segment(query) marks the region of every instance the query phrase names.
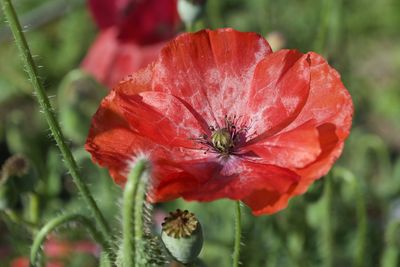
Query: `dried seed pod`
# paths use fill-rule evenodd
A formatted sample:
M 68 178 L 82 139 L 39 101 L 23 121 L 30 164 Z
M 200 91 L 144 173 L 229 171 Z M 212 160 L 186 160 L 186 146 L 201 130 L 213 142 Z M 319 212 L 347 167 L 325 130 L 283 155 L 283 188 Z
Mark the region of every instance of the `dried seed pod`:
M 196 260 L 202 248 L 203 242 L 203 236 L 200 222 L 196 218 L 194 214 L 186 210 L 182 211 L 179 209 L 174 212 L 170 212 L 169 216 L 165 218 L 162 224 L 162 232 L 161 237 L 165 246 L 173 258 L 185 264 Z

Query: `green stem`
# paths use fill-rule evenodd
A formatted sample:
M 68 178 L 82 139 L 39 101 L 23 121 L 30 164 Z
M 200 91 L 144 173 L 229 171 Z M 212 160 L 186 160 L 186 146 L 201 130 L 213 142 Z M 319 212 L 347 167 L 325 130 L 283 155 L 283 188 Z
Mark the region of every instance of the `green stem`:
M 326 56 L 325 52 L 326 48 L 327 37 L 330 25 L 330 21 L 332 16 L 332 8 L 334 1 L 332 0 L 324 0 L 322 1 L 321 2 L 321 10 L 320 14 L 321 16 L 321 20 L 319 24 L 320 25 L 318 31 L 317 35 L 315 39 L 314 47 L 314 51 L 315 51 L 325 56 Z
M 241 233 L 241 212 L 240 201 L 236 201 L 235 204 L 235 209 L 236 207 L 235 214 L 235 239 L 234 243 L 233 262 L 233 267 L 237 267 L 239 266 L 240 258 L 240 253 Z
M 37 225 L 34 223 L 30 221 L 25 220 L 23 217 L 18 214 L 13 210 L 9 209 L 8 209 L 4 211 L 4 213 L 8 218 L 11 221 L 16 224 L 21 225 L 22 225 L 28 229 L 33 232 L 37 229 Z
M 123 264 L 124 267 L 134 267 L 136 260 L 136 249 L 135 243 L 137 240 L 138 235 L 142 235 L 142 233 L 137 233 L 138 226 L 134 223 L 140 223 L 140 221 L 137 221 L 137 217 L 142 217 L 135 214 L 139 211 L 136 211 L 138 203 L 134 204 L 136 196 L 140 189 L 144 183 L 143 179 L 143 175 L 146 170 L 147 162 L 143 160 L 139 160 L 135 165 L 129 174 L 127 183 L 126 183 L 123 195 L 123 226 L 122 224 L 123 232 L 122 250 Z
M 34 266 L 36 263 L 41 252 L 41 247 L 46 238 L 48 234 L 58 227 L 66 223 L 73 221 L 78 221 L 84 225 L 89 231 L 91 235 L 95 240 L 98 244 L 99 243 L 102 247 L 104 251 L 108 245 L 104 240 L 102 236 L 98 233 L 94 225 L 89 218 L 79 214 L 66 214 L 61 216 L 60 216 L 51 220 L 45 225 L 41 229 L 36 236 L 33 243 L 31 248 L 30 259 L 30 266 Z
M 398 266 L 399 253 L 399 249 L 397 245 L 396 244 L 398 236 L 396 233 L 397 233 L 400 228 L 400 220 L 398 220 L 391 222 L 387 227 L 385 233 L 385 243 L 386 243 L 381 260 L 381 267 L 393 267 Z
M 134 225 L 135 235 L 136 249 L 135 253 L 138 260 L 136 262 L 136 266 L 141 266 L 139 260 L 143 254 L 143 237 L 144 229 L 143 214 L 143 210 L 145 202 L 146 192 L 147 183 L 145 179 L 141 178 L 139 182 L 135 198 L 134 215 Z
M 356 244 L 355 255 L 353 263 L 353 267 L 363 267 L 366 258 L 365 251 L 366 253 L 367 235 L 368 229 L 367 214 L 365 200 L 361 184 L 359 180 L 354 176 L 352 172 L 344 168 L 339 167 L 335 167 L 335 169 L 333 170 L 335 177 L 337 176 L 342 178 L 354 188 L 354 192 L 356 204 L 357 228 L 356 237 Z
M 29 213 L 30 221 L 36 225 L 39 223 L 40 202 L 38 195 L 35 193 L 31 193 L 29 196 Z
M 323 179 L 325 179 L 324 188 L 324 198 L 323 196 L 324 205 L 322 231 L 321 235 L 323 242 L 322 241 L 323 267 L 334 267 L 333 260 L 334 250 L 333 241 L 333 237 L 332 214 L 332 175 L 328 175 Z
M 58 123 L 53 112 L 53 109 L 38 76 L 37 68 L 35 64 L 27 42 L 23 32 L 16 13 L 10 0 L 1 0 L 1 4 L 17 45 L 19 51 L 35 91 L 39 104 L 43 111 L 52 134 L 59 148 L 75 184 L 82 195 L 88 207 L 92 210 L 95 219 L 106 241 L 111 239 L 110 229 L 103 215 L 99 209 L 88 188 L 81 177 L 75 160 L 71 152 L 66 143 Z M 109 254 L 114 256 L 112 251 L 110 249 Z M 111 245 L 107 247 L 111 249 Z

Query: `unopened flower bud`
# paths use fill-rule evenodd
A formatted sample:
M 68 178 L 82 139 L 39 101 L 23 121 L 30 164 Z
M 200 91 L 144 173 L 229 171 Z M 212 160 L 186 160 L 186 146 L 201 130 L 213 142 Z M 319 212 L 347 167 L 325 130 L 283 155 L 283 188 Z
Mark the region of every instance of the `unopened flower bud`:
M 25 175 L 28 173 L 29 169 L 29 165 L 28 161 L 24 156 L 20 155 L 17 154 L 12 156 L 6 160 L 1 169 L 1 171 L 0 184 L 4 184 L 8 179 L 9 177 L 14 176 L 20 177 Z
M 206 1 L 204 0 L 178 0 L 178 12 L 182 21 L 187 25 L 193 25 L 197 18 L 198 19 L 202 12 Z
M 202 248 L 203 242 L 203 236 L 200 222 L 196 218 L 194 214 L 186 210 L 182 211 L 178 209 L 174 212 L 171 212 L 169 216 L 165 218 L 162 224 L 162 231 L 161 238 L 165 246 L 173 258 L 185 264 L 190 263 L 196 260 Z

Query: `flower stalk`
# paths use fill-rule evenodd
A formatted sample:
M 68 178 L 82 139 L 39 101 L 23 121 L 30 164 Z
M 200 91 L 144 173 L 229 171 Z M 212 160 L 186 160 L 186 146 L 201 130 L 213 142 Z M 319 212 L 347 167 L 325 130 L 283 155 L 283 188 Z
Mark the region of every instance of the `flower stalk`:
M 322 241 L 323 267 L 332 267 L 334 266 L 333 262 L 334 256 L 333 236 L 332 213 L 332 175 L 328 174 L 325 178 L 323 199 L 322 199 L 324 207 L 323 215 L 322 234 L 321 232 Z
M 238 267 L 240 262 L 240 253 L 241 233 L 241 228 L 242 224 L 241 219 L 241 210 L 240 201 L 236 201 L 235 204 L 235 238 L 234 243 L 233 262 L 233 267 Z
M 144 200 L 146 183 L 143 178 L 148 163 L 144 160 L 139 160 L 135 165 L 129 174 L 127 183 L 126 184 L 123 196 L 123 238 L 122 242 L 123 264 L 124 267 L 133 267 L 137 265 L 139 248 L 136 244 L 140 245 L 143 235 L 143 224 L 142 213 Z
M 32 56 L 31 52 L 14 8 L 10 0 L 1 0 L 0 2 L 16 43 L 19 52 L 32 84 L 40 106 L 43 112 L 52 134 L 58 146 L 65 161 L 65 163 L 79 191 L 82 195 L 85 202 L 92 212 L 97 223 L 103 235 L 105 240 L 111 240 L 111 234 L 110 229 L 103 215 L 98 207 L 87 186 L 84 182 L 78 170 L 78 167 L 74 158 L 70 150 L 66 144 L 63 134 L 53 112 L 53 109 L 47 96 L 43 86 L 39 79 L 37 68 Z M 113 252 L 110 250 L 112 246 L 105 246 L 105 249 L 108 249 L 109 255 L 113 256 Z
M 356 207 L 357 224 L 356 241 L 356 246 L 354 258 L 353 262 L 353 266 L 358 267 L 363 267 L 366 258 L 365 254 L 366 250 L 367 238 L 368 228 L 366 207 L 364 194 L 362 188 L 361 182 L 355 177 L 353 173 L 346 169 L 340 167 L 336 167 L 333 171 L 335 177 L 340 177 L 348 183 L 353 187 L 355 199 Z
M 399 248 L 397 244 L 396 246 L 396 238 L 399 236 L 395 234 L 400 230 L 400 220 L 395 220 L 391 222 L 390 222 L 386 229 L 385 234 L 385 246 L 381 260 L 381 267 L 393 267 L 398 266 L 399 256 Z

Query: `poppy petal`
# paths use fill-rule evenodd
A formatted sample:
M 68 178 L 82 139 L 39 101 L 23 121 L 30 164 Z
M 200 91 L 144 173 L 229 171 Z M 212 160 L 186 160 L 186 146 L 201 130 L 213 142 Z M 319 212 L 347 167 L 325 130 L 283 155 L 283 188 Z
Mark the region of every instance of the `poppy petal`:
M 295 183 L 288 191 L 288 192 L 283 194 L 279 192 L 266 189 L 259 190 L 253 193 L 247 197 L 243 199 L 243 202 L 251 208 L 254 215 L 259 215 L 272 214 L 277 212 L 287 207 L 289 200 L 293 193 L 292 193 L 295 187 Z
M 247 99 L 251 82 L 257 63 L 270 53 L 271 49 L 263 37 L 257 34 L 239 32 L 232 29 L 220 29 L 215 31 L 205 30 L 191 34 L 182 34 L 167 45 L 162 51 L 154 69 L 154 90 L 165 92 L 182 97 L 212 125 L 223 125 L 225 115 L 236 114 L 243 114 L 242 105 L 237 105 L 241 101 Z
M 92 154 L 93 160 L 99 164 L 110 169 L 110 173 L 117 183 L 125 183 L 130 161 L 144 150 L 154 161 L 160 158 L 183 160 L 201 159 L 205 157 L 204 150 L 195 147 L 200 145 L 193 140 L 201 135 L 202 129 L 196 118 L 192 114 L 178 98 L 159 92 L 145 92 L 134 95 L 126 95 L 113 91 L 102 101 L 100 107 L 94 116 L 85 148 Z
M 185 200 L 211 201 L 219 198 L 242 199 L 256 191 L 266 189 L 283 193 L 287 192 L 298 181 L 299 177 L 295 172 L 282 168 L 276 166 L 237 159 L 230 159 L 231 162 L 222 164 L 217 161 L 211 161 L 207 162 L 203 161 L 185 162 L 180 164 L 182 170 L 196 179 L 191 179 L 193 185 L 184 189 L 180 193 Z M 178 180 L 174 184 L 186 183 L 185 179 Z M 160 185 L 165 187 L 170 185 L 162 184 Z M 170 189 L 163 188 L 162 190 L 166 191 Z
M 293 130 L 287 132 L 283 132 L 270 137 L 245 147 L 245 151 L 251 151 L 251 153 L 257 156 L 261 162 L 289 168 L 291 169 L 302 168 L 315 160 L 320 155 L 321 151 L 318 131 L 315 127 L 313 122 L 311 121 Z
M 96 23 L 102 31 L 110 27 L 114 27 L 118 28 L 118 39 L 126 41 L 134 42 L 138 44 L 149 44 L 159 42 L 171 38 L 174 34 L 179 21 L 179 17 L 177 11 L 177 5 L 176 0 L 148 0 L 144 1 L 124 0 L 89 0 L 88 4 L 92 15 Z M 132 25 L 135 25 L 135 30 L 132 30 Z
M 296 194 L 303 193 L 312 181 L 325 175 L 342 152 L 343 143 L 349 134 L 351 126 L 353 110 L 353 104 L 350 95 L 344 86 L 340 79 L 340 75 L 318 54 L 312 52 L 308 53 L 311 63 L 311 72 L 310 95 L 302 111 L 293 123 L 289 126 L 287 130 L 294 129 L 306 121 L 312 119 L 318 131 L 321 153 L 314 162 L 297 171 L 304 178 L 296 190 Z
M 137 134 L 147 138 L 158 144 L 170 147 L 184 147 L 192 149 L 199 148 L 199 143 L 194 141 L 205 133 L 202 128 L 201 124 L 191 112 L 177 97 L 161 92 L 144 92 L 134 95 L 127 95 L 120 93 L 116 93 L 113 99 L 119 106 L 125 119 L 129 124 L 130 129 Z
M 251 114 L 252 125 L 251 129 L 255 134 L 255 140 L 248 141 L 251 143 L 257 142 L 280 131 L 292 122 L 301 111 L 307 100 L 309 92 L 310 82 L 310 66 L 309 57 L 300 53 L 295 50 L 282 50 L 269 55 L 257 65 L 250 92 L 250 97 L 243 110 L 247 109 L 246 113 Z
M 107 0 L 88 0 L 89 9 L 96 23 L 100 29 L 104 29 L 112 26 L 116 24 L 120 13 L 120 9 L 127 5 L 130 0 L 115 0 L 111 1 Z

